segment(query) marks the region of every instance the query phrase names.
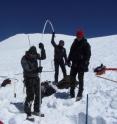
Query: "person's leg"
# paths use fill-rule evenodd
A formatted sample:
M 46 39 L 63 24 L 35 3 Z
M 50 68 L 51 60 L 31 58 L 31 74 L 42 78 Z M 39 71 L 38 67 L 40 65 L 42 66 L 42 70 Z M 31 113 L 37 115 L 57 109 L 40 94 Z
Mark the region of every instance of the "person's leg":
M 84 72 L 78 72 L 78 76 L 79 84 L 79 90 L 77 96 L 83 97 L 82 96 L 82 95 L 84 87 Z
M 29 116 L 31 116 L 31 108 L 32 102 L 34 99 L 34 89 L 33 80 L 31 79 L 27 79 L 25 80 L 26 90 L 26 99 L 24 105 L 24 109 L 25 113 Z
M 64 61 L 61 61 L 60 64 L 60 66 L 62 70 L 64 78 L 67 76 L 65 75 L 67 75 L 65 66 Z
M 37 78 L 35 78 L 34 87 L 35 96 L 34 107 L 34 112 L 40 112 L 40 102 L 41 104 L 40 100 L 42 100 L 38 97 L 40 97 L 40 80 L 37 76 Z
M 71 82 L 70 91 L 70 95 L 72 98 L 75 97 L 75 84 L 77 72 L 75 68 L 71 67 L 70 76 L 70 84 Z
M 55 61 L 54 63 L 55 67 L 55 83 L 58 83 L 58 79 L 59 69 L 59 63 Z

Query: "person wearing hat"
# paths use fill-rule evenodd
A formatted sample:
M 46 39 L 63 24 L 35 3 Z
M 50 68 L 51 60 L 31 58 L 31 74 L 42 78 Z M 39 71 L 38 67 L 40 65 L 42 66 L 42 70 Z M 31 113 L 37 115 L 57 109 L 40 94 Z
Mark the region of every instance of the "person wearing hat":
M 66 49 L 64 47 L 64 41 L 62 40 L 60 40 L 58 45 L 56 44 L 54 39 L 55 37 L 55 32 L 53 32 L 52 37 L 52 38 L 51 42 L 54 48 L 54 63 L 55 71 L 54 80 L 54 84 L 57 84 L 58 82 L 59 67 L 60 66 L 62 70 L 64 78 L 65 78 L 67 74 L 66 71 L 65 64 L 67 64 L 67 58 Z
M 39 45 L 39 47 L 41 50 L 41 55 L 37 53 L 36 47 L 35 46 L 31 46 L 28 51 L 26 51 L 25 55 L 22 57 L 21 62 L 21 63 L 23 70 L 24 83 L 26 87 L 26 99 L 24 105 L 24 110 L 27 115 L 28 118 L 30 118 L 32 113 L 31 112 L 31 107 L 33 100 L 34 102 L 34 112 L 32 112 L 36 114 L 40 114 L 39 111 L 40 113 L 39 106 L 39 90 L 40 80 L 38 74 L 42 72 L 42 67 L 38 67 L 38 60 L 44 60 L 46 57 L 45 48 L 44 50 L 44 46 L 41 42 Z
M 80 31 L 79 30 L 76 34 L 76 37 L 74 41 L 71 46 L 70 51 L 68 58 L 68 66 L 71 66 L 70 75 L 71 83 L 70 90 L 70 94 L 71 98 L 75 97 L 75 83 L 76 75 L 78 74 L 79 85 L 79 89 L 76 99 L 76 101 L 80 100 L 82 97 L 84 86 L 84 72 L 87 72 L 88 71 L 88 67 L 91 54 L 91 49 L 90 45 L 87 41 L 85 37 L 84 39 L 84 32 Z M 72 61 L 72 65 L 71 63 Z

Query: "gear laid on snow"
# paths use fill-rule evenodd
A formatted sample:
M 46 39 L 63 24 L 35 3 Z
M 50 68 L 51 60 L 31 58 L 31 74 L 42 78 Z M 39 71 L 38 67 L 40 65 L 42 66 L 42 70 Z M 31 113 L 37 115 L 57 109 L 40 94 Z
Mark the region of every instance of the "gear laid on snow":
M 105 71 L 106 65 L 105 67 L 102 63 L 101 65 L 95 68 L 94 71 L 96 74 L 97 75 L 101 75 L 105 73 Z
M 56 86 L 60 89 L 68 89 L 71 85 L 70 75 L 67 75 L 66 77 L 61 80 L 60 80 Z M 79 82 L 75 80 L 75 88 L 77 86 Z
M 42 91 L 41 89 L 42 98 L 45 97 L 49 96 L 57 92 L 56 91 L 52 86 L 51 86 L 49 81 L 46 81 L 41 83 L 41 87 Z
M 5 87 L 7 84 L 11 84 L 11 80 L 9 79 L 10 78 L 6 79 L 2 82 L 1 87 Z
M 108 68 L 102 64 L 101 65 L 95 68 L 94 69 L 94 73 L 95 71 L 96 75 L 100 75 L 105 74 L 106 71 L 117 71 L 117 68 Z

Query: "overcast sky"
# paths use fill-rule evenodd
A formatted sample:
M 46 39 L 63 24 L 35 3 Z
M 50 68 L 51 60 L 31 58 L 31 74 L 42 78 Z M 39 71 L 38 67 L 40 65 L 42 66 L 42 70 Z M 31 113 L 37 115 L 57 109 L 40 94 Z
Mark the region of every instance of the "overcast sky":
M 72 35 L 75 35 L 76 31 L 80 29 L 81 29 L 85 32 L 86 36 L 86 37 L 90 37 L 103 36 L 108 35 L 117 34 L 117 0 L 1 0 L 0 3 L 0 40 L 6 39 L 6 38 L 14 35 L 18 33 L 41 33 L 43 28 L 44 23 L 46 19 L 50 19 L 52 22 L 56 33 Z M 47 33 L 51 32 L 49 25 L 46 30 L 46 34 Z

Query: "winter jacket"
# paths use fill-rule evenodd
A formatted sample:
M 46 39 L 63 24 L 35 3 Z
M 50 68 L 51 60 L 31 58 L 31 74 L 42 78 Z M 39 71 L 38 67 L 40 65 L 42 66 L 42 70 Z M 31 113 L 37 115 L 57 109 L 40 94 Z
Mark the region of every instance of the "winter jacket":
M 66 49 L 65 48 L 60 46 L 55 43 L 54 38 L 52 38 L 51 42 L 54 48 L 54 61 L 61 62 L 59 61 L 64 61 L 64 59 L 66 63 L 67 62 L 67 58 Z
M 89 44 L 85 38 L 84 38 L 80 41 L 79 42 L 76 38 L 74 41 L 71 47 L 68 59 L 68 62 L 72 61 L 72 68 L 76 68 L 78 70 L 76 71 L 83 72 L 87 72 L 88 70 L 89 61 L 91 54 L 91 49 Z
M 21 60 L 21 64 L 23 69 L 24 78 L 33 78 L 37 77 L 39 72 L 38 69 L 38 61 L 36 60 L 43 60 L 47 57 L 46 56 L 44 48 L 42 51 L 41 49 L 41 57 L 38 53 L 36 56 L 36 58 L 30 58 L 28 51 L 26 53 L 22 58 Z

